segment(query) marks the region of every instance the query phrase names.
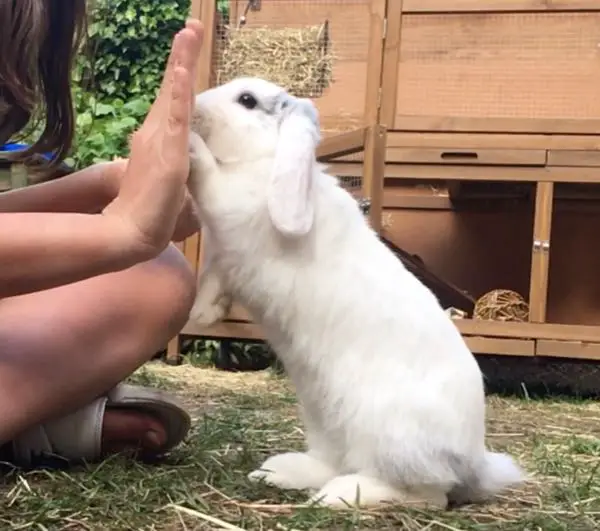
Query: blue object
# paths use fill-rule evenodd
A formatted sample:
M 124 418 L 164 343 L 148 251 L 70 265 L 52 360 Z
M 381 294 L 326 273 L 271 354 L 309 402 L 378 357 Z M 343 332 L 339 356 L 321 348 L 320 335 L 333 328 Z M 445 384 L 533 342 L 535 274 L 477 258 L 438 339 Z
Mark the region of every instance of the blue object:
M 12 152 L 21 151 L 26 149 L 31 146 L 27 144 L 17 143 L 8 143 L 0 146 L 0 152 Z M 40 155 L 49 161 L 52 160 L 52 154 L 48 153 Z

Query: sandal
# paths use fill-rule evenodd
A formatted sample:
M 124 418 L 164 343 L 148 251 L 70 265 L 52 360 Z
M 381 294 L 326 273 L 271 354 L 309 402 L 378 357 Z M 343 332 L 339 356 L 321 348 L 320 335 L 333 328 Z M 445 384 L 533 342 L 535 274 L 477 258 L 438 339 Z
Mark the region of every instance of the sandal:
M 191 426 L 191 417 L 173 396 L 163 391 L 127 384 L 119 384 L 107 394 L 98 398 L 86 406 L 68 415 L 34 426 L 8 443 L 9 460 L 12 465 L 23 467 L 39 466 L 40 462 L 47 462 L 53 458 L 65 462 L 81 461 L 92 462 L 102 458 L 101 446 L 104 411 L 108 408 L 134 410 L 156 417 L 164 428 L 167 438 L 163 447 L 152 453 L 158 456 L 164 454 L 183 441 Z

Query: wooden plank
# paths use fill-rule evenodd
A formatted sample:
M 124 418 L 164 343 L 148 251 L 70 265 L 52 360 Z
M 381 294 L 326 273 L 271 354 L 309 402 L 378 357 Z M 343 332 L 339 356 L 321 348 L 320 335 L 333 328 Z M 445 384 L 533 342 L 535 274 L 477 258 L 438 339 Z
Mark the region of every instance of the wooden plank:
M 413 147 L 418 148 L 429 148 L 454 150 L 467 149 L 504 149 L 559 150 L 589 150 L 593 151 L 600 150 L 600 136 L 582 135 L 560 135 L 509 133 L 468 133 L 418 132 L 405 132 L 394 130 L 388 130 L 388 147 L 392 148 L 396 147 L 403 148 Z
M 600 135 L 600 120 L 594 119 L 526 118 L 499 118 L 491 117 L 487 118 L 444 116 L 427 116 L 397 115 L 392 129 L 402 131 L 427 131 L 477 133 L 513 133 L 536 134 L 587 134 Z
M 375 125 L 370 128 L 366 138 L 367 142 L 365 148 L 365 160 L 362 187 L 364 195 L 370 200 L 369 219 L 371 227 L 375 232 L 380 233 L 382 226 L 383 195 L 384 191 L 385 152 L 386 140 L 386 132 L 384 127 L 380 125 Z
M 400 208 L 413 209 L 453 210 L 453 206 L 448 193 L 447 189 L 443 188 L 438 190 L 430 188 L 402 187 L 389 187 L 384 188 L 383 199 L 383 209 L 398 209 Z
M 392 163 L 439 164 L 497 165 L 513 165 L 544 166 L 546 162 L 546 150 L 540 149 L 536 150 L 516 149 L 465 149 L 457 148 L 453 149 L 437 148 L 389 148 L 386 152 L 386 161 Z
M 465 341 L 470 350 L 475 354 L 494 354 L 518 356 L 535 356 L 535 341 L 531 340 L 515 339 L 508 339 L 492 338 L 477 336 L 465 336 Z
M 10 177 L 11 189 L 16 189 L 26 187 L 28 184 L 28 172 L 24 164 L 20 163 L 12 163 L 10 171 Z
M 0 192 L 7 191 L 11 189 L 11 174 L 10 167 L 6 168 L 0 167 Z
M 546 11 L 471 13 L 467 12 L 403 14 L 398 75 L 399 88 L 397 95 L 395 124 L 392 129 L 407 131 L 436 131 L 590 134 L 600 134 L 600 103 L 594 89 L 600 82 L 600 71 L 596 67 L 595 52 L 600 21 L 600 9 L 596 11 L 551 13 Z M 451 10 L 452 1 L 445 6 Z
M 600 361 L 600 343 L 588 343 L 580 341 L 565 341 L 543 340 L 538 340 L 536 347 L 536 355 L 539 356 L 565 358 L 587 360 L 593 360 Z
M 165 357 L 168 364 L 175 365 L 179 363 L 180 359 L 180 335 L 178 334 L 170 340 L 167 346 L 166 353 Z
M 224 338 L 255 340 L 264 340 L 264 335 L 259 325 L 253 323 L 235 322 L 227 322 L 227 321 L 216 323 L 210 327 L 202 327 L 191 321 L 189 321 L 179 334 L 185 335 L 205 337 Z
M 546 149 L 533 150 L 521 149 L 508 149 L 442 148 L 392 147 L 387 147 L 385 154 L 385 161 L 389 163 L 447 164 L 490 165 L 503 165 L 512 166 L 516 165 L 541 166 L 546 165 Z M 339 161 L 357 162 L 364 160 L 364 153 L 357 152 L 339 157 Z
M 548 151 L 548 165 L 553 166 L 564 166 L 587 167 L 600 167 L 600 151 L 582 150 L 569 150 L 555 149 Z
M 408 13 L 445 13 L 468 12 L 536 12 L 583 11 L 600 11 L 600 6 L 597 0 L 404 0 L 403 12 Z
M 386 0 L 370 0 L 369 7 L 370 25 L 367 58 L 366 87 L 364 110 L 364 126 L 370 126 L 379 123 L 379 112 L 380 108 L 379 99 L 379 92 L 381 84 L 384 35 L 384 21 L 386 14 Z
M 476 302 L 474 298 L 455 285 L 443 279 L 427 268 L 427 265 L 417 256 L 413 255 L 402 248 L 394 242 L 394 235 L 385 229 L 381 230 L 381 238 L 383 242 L 413 275 L 432 291 L 441 304 L 446 308 L 450 306 L 463 311 L 468 314 L 472 313 Z
M 479 336 L 513 338 L 530 339 L 540 339 L 574 341 L 595 342 L 600 343 L 600 326 L 574 325 L 567 325 L 543 323 L 515 322 L 502 322 L 482 320 L 461 319 L 453 321 L 461 333 L 466 336 Z
M 387 163 L 385 167 L 385 179 L 430 180 L 455 180 L 478 181 L 517 182 L 537 182 L 542 181 L 572 183 L 600 183 L 600 173 L 594 168 L 510 166 L 439 165 L 407 164 Z M 362 163 L 346 162 L 334 162 L 328 163 L 331 173 L 343 177 L 349 177 L 361 175 L 362 171 Z
M 186 239 L 184 249 L 184 254 L 193 269 L 195 274 L 199 274 L 199 261 L 200 239 L 200 234 L 194 234 Z
M 547 303 L 551 232 L 554 195 L 554 184 L 549 182 L 537 182 L 535 207 L 531 271 L 529 302 L 530 309 L 529 320 L 532 322 L 545 323 Z
M 196 0 L 191 3 L 192 14 L 203 22 L 204 30 L 203 44 L 199 56 L 198 61 L 196 87 L 197 92 L 201 92 L 209 88 L 212 83 L 213 59 L 216 41 L 215 37 L 216 29 L 216 2 L 212 0 L 206 0 L 202 1 Z
M 516 182 L 516 181 L 531 182 L 547 181 L 549 182 L 600 183 L 600 173 L 595 169 L 584 168 L 542 167 L 518 167 L 451 165 L 386 164 L 386 178 L 423 179 L 466 180 L 497 181 Z M 336 171 L 348 170 L 354 175 L 355 168 L 346 168 L 341 164 L 338 169 L 336 165 Z
M 366 134 L 367 128 L 361 128 L 355 130 L 323 138 L 317 147 L 316 152 L 317 159 L 321 162 L 325 162 L 329 160 L 341 157 L 364 150 Z
M 393 127 L 395 118 L 396 110 L 397 92 L 399 87 L 398 76 L 398 72 L 400 53 L 400 44 L 402 21 L 403 0 L 393 0 L 388 3 L 386 18 L 387 22 L 387 27 L 384 45 L 381 85 L 381 92 L 380 123 L 388 129 Z

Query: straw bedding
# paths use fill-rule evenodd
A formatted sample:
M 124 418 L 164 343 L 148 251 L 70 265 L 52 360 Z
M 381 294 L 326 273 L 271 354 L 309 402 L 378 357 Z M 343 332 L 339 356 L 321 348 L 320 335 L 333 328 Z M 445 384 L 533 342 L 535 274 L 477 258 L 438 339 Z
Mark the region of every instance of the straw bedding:
M 282 86 L 292 94 L 302 97 L 319 97 L 332 81 L 333 57 L 329 49 L 328 24 L 298 28 L 280 28 L 258 27 L 226 28 L 219 49 L 220 56 L 217 63 L 216 76 L 218 86 L 240 76 L 254 76 L 263 78 Z

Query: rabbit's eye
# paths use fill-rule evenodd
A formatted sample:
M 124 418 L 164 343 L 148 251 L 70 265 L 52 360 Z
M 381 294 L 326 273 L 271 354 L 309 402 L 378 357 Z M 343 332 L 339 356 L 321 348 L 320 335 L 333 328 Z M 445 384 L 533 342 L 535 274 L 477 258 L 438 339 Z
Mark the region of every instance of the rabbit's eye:
M 258 102 L 254 96 L 250 93 L 244 92 L 238 98 L 237 102 L 244 107 L 250 110 L 254 109 L 258 106 Z

